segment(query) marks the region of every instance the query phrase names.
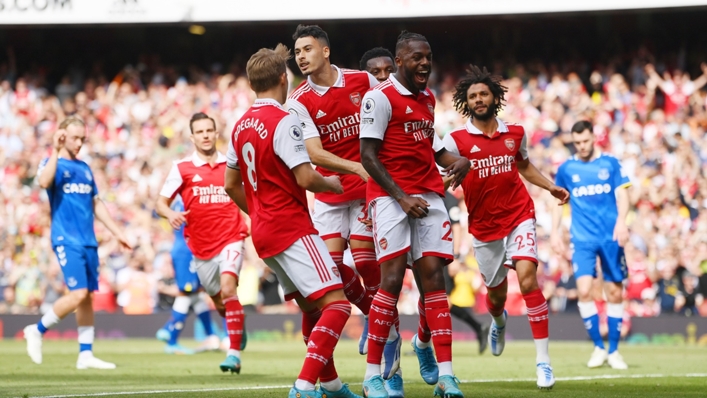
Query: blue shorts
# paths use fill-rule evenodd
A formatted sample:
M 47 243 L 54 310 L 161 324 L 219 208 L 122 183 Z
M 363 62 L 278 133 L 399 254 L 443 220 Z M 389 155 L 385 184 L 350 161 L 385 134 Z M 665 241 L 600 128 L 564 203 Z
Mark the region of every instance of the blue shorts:
M 172 250 L 170 254 L 172 258 L 175 274 L 176 283 L 180 291 L 186 293 L 196 292 L 200 287 L 200 283 L 192 260 L 193 258 L 192 254 L 187 247 Z
M 87 289 L 90 291 L 98 291 L 98 285 L 99 261 L 96 247 L 65 245 L 54 246 L 54 251 L 61 267 L 65 283 L 70 290 Z
M 582 276 L 588 276 L 597 277 L 596 266 L 597 256 L 599 257 L 602 269 L 604 281 L 608 282 L 621 283 L 628 277 L 628 272 L 623 248 L 619 246 L 618 241 L 613 241 L 595 242 L 572 242 L 573 249 L 572 262 L 574 274 L 576 279 Z

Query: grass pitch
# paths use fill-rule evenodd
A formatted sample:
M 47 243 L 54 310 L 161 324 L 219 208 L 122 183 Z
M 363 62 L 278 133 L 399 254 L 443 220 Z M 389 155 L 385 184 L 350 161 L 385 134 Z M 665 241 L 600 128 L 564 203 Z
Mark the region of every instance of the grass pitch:
M 97 356 L 117 364 L 118 368 L 112 371 L 76 370 L 77 346 L 76 341 L 45 341 L 44 346 L 44 364 L 34 365 L 26 354 L 24 340 L 0 340 L 0 397 L 123 397 L 286 397 L 302 363 L 305 349 L 301 342 L 250 342 L 243 354 L 243 367 L 240 375 L 221 373 L 218 366 L 225 356 L 221 353 L 206 353 L 190 356 L 170 356 L 163 353 L 163 344 L 153 340 L 103 340 L 96 343 L 94 349 Z M 551 392 L 540 391 L 535 388 L 534 345 L 530 342 L 508 342 L 502 357 L 494 357 L 488 353 L 478 356 L 476 343 L 454 343 L 454 367 L 466 397 L 539 397 L 546 393 L 548 397 L 707 397 L 707 348 L 691 346 L 621 346 L 621 351 L 631 369 L 625 371 L 615 371 L 607 367 L 591 370 L 584 366 L 592 351 L 591 343 L 551 343 L 551 353 L 557 383 Z M 342 379 L 358 394 L 365 369 L 365 357 L 358 355 L 355 341 L 343 341 L 336 350 L 337 368 Z M 415 355 L 405 355 L 402 360 L 406 397 L 432 397 L 434 387 L 424 384 L 419 373 Z M 403 344 L 404 353 L 412 353 L 409 345 Z M 196 345 L 186 339 L 185 345 Z

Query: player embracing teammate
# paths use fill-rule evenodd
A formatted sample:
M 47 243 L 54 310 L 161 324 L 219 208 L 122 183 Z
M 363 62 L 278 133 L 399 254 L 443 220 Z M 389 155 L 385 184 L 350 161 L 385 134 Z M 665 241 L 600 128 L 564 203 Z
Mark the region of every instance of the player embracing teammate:
M 462 397 L 452 367 L 452 339 L 451 320 L 445 290 L 444 265 L 453 259 L 451 227 L 442 199 L 444 188 L 436 164 L 441 165 L 454 179 L 454 185 L 460 184 L 469 170 L 470 160 L 447 152 L 434 131 L 434 112 L 435 100 L 427 85 L 432 63 L 432 51 L 425 36 L 404 31 L 398 38 L 395 51 L 397 72 L 368 92 L 364 97 L 361 109 L 360 147 L 362 164 L 370 176 L 367 187 L 367 198 L 373 225 L 373 233 L 378 262 L 381 268 L 381 285 L 371 305 L 369 320 L 369 342 L 366 373 L 363 384 L 363 395 L 370 398 L 389 398 L 381 373 L 381 359 L 389 328 L 395 321 L 396 307 L 410 255 L 424 298 L 424 307 L 420 307 L 421 331 L 429 330 L 431 334 L 414 336 L 413 346 L 419 358 L 422 377 L 429 384 L 437 384 L 434 393 L 445 397 Z M 434 343 L 435 355 L 431 351 Z

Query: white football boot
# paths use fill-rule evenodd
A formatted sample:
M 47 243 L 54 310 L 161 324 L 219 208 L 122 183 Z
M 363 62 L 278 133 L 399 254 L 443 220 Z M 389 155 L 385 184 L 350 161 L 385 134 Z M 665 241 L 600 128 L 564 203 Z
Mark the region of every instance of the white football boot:
M 602 367 L 606 363 L 608 355 L 605 349 L 596 346 L 587 364 L 588 368 L 595 368 Z
M 43 359 L 42 354 L 42 335 L 39 331 L 36 324 L 25 326 L 24 330 L 24 337 L 27 343 L 27 352 L 33 362 L 37 364 L 41 364 Z

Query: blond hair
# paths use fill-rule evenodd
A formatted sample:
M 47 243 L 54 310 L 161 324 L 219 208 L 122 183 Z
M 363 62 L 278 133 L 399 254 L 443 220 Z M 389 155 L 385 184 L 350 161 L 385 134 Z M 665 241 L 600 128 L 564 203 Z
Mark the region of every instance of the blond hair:
M 65 119 L 59 124 L 58 129 L 63 130 L 67 129 L 70 125 L 75 125 L 73 124 L 80 125 L 81 127 L 85 127 L 85 123 L 79 117 L 73 116 L 71 116 L 66 119 Z
M 284 45 L 280 43 L 274 49 L 262 48 L 250 57 L 246 67 L 246 72 L 252 89 L 256 92 L 263 92 L 278 85 L 282 74 L 286 72 L 286 61 L 291 58 L 290 50 Z

